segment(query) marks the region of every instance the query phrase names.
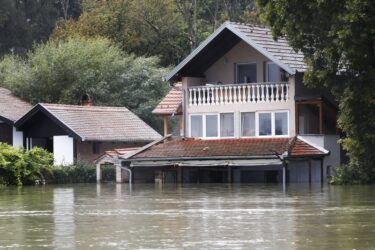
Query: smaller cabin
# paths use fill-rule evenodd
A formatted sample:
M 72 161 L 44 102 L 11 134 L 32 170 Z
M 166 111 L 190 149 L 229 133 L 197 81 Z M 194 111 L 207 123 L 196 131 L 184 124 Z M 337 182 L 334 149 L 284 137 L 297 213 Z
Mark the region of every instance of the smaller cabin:
M 82 162 L 91 163 L 106 151 L 115 148 L 131 148 L 141 146 L 158 139 L 162 136 L 158 133 L 133 113 L 124 107 L 85 106 L 56 104 L 39 103 L 15 123 L 17 129 L 23 131 L 26 150 L 36 146 L 43 148 L 54 154 L 55 165 L 68 165 L 78 162 Z

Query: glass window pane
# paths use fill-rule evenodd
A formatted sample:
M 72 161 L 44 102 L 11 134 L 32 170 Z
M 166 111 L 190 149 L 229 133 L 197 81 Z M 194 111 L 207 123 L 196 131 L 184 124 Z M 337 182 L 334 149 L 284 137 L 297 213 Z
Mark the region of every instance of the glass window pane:
M 237 83 L 250 83 L 255 82 L 257 81 L 256 76 L 256 64 L 238 64 L 237 67 Z
M 286 112 L 277 112 L 279 113 L 275 113 L 275 135 L 288 135 L 288 126 L 287 128 L 288 122 L 288 113 Z
M 259 116 L 259 135 L 262 136 L 268 135 L 272 135 L 272 130 L 271 132 L 272 126 L 271 117 L 271 113 L 260 113 Z
M 255 136 L 255 113 L 253 112 L 249 112 L 245 113 L 241 113 L 241 136 Z
M 220 126 L 221 130 L 220 133 L 221 137 L 233 137 L 234 135 L 234 114 L 232 113 L 223 113 L 225 114 L 220 114 Z
M 217 137 L 218 135 L 218 116 L 216 115 L 206 115 L 206 137 Z
M 203 129 L 202 116 L 200 115 L 194 115 L 190 117 L 191 121 L 191 137 L 202 137 L 203 135 Z
M 275 82 L 280 81 L 280 72 L 279 68 L 276 64 L 272 63 L 268 63 L 267 66 L 267 81 L 270 82 Z

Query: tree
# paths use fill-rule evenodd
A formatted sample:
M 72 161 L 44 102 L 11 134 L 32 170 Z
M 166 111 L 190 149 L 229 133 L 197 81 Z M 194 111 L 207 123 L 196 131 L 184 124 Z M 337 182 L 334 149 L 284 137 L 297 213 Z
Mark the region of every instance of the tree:
M 26 60 L 15 56 L 8 56 L 0 62 L 0 78 L 2 85 L 9 88 L 17 95 L 33 103 L 42 102 L 73 104 L 77 104 L 81 96 L 87 93 L 93 97 L 95 105 L 126 106 L 155 128 L 160 129 L 158 120 L 151 114 L 152 110 L 168 90 L 168 84 L 162 80 L 162 76 L 166 74 L 167 69 L 159 67 L 159 60 L 155 57 L 137 57 L 125 54 L 118 46 L 112 44 L 108 39 L 100 38 L 90 39 L 79 37 L 74 37 L 60 42 L 50 41 L 45 44 L 36 45 L 33 51 L 28 53 Z
M 53 35 L 53 39 L 64 39 L 75 34 L 79 34 L 88 37 L 95 37 L 99 36 L 108 38 L 119 44 L 124 51 L 128 53 L 133 53 L 139 56 L 156 56 L 160 57 L 162 65 L 168 65 L 177 63 L 177 58 L 182 58 L 185 54 L 187 43 L 180 31 L 183 24 L 181 17 L 178 13 L 173 0 L 105 0 L 94 1 L 88 0 L 83 3 L 84 11 L 78 21 L 63 21 L 59 22 Z
M 375 176 L 375 112 L 375 2 L 371 0 L 362 0 L 321 1 L 317 0 L 303 2 L 295 0 L 257 0 L 263 18 L 270 24 L 275 37 L 286 35 L 291 45 L 294 49 L 302 51 L 310 68 L 304 77 L 305 84 L 312 86 L 324 86 L 330 89 L 339 103 L 340 111 L 338 122 L 346 137 L 342 140 L 342 144 L 350 159 L 348 168 L 353 177 L 351 181 L 362 182 L 375 182 Z
M 34 42 L 47 41 L 54 28 L 56 21 L 61 17 L 74 18 L 80 15 L 81 11 L 80 4 L 80 0 L 60 0 L 56 1 L 46 0 L 33 1 L 21 0 L 0 0 L 0 51 L 0 55 L 11 53 L 15 53 L 23 56 L 32 46 Z

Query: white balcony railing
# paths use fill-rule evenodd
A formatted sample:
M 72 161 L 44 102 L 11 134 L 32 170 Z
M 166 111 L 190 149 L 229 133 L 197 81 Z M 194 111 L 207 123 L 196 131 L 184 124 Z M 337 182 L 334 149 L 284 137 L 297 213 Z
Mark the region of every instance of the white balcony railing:
M 270 83 L 255 83 L 223 85 L 204 86 L 190 87 L 188 90 L 188 105 L 214 105 L 227 104 L 250 103 L 262 103 L 285 102 L 289 100 L 289 86 L 287 82 L 274 82 Z

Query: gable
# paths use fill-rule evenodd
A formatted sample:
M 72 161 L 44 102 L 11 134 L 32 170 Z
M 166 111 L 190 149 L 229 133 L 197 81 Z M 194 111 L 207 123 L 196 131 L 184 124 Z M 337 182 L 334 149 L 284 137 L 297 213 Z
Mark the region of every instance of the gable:
M 298 71 L 305 71 L 306 67 L 302 53 L 294 51 L 289 45 L 286 39 L 280 37 L 276 42 L 273 38 L 271 32 L 268 28 L 235 23 L 226 22 L 213 33 L 204 41 L 178 65 L 166 76 L 166 80 L 179 79 L 184 76 L 195 77 L 202 77 L 204 72 L 216 61 L 241 41 L 245 42 L 267 58 L 268 60 L 273 62 L 288 73 L 293 75 Z

